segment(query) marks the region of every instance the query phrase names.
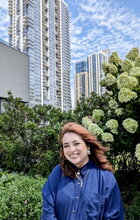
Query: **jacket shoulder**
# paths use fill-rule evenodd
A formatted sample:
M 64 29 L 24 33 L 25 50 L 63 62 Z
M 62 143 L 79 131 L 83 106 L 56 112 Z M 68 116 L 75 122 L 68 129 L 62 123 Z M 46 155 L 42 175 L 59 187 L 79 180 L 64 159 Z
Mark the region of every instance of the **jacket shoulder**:
M 108 170 L 104 170 L 100 168 L 95 165 L 93 165 L 93 169 L 95 169 L 98 174 L 98 175 L 101 181 L 102 178 L 102 180 L 105 184 L 107 186 L 113 188 L 111 187 L 115 187 L 114 186 L 117 182 L 115 177 L 113 173 L 112 172 Z

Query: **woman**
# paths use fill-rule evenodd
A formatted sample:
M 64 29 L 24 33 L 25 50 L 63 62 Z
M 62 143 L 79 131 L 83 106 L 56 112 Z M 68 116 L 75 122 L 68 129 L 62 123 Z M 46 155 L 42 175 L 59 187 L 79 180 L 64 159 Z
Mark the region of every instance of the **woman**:
M 60 136 L 61 154 L 62 161 L 61 165 L 57 165 L 53 170 L 44 186 L 42 193 L 43 197 L 43 207 L 41 220 L 124 220 L 124 215 L 121 197 L 119 189 L 115 178 L 112 172 L 113 170 L 109 162 L 106 158 L 104 153 L 108 150 L 100 144 L 93 135 L 90 134 L 88 130 L 81 125 L 71 122 L 64 125 Z

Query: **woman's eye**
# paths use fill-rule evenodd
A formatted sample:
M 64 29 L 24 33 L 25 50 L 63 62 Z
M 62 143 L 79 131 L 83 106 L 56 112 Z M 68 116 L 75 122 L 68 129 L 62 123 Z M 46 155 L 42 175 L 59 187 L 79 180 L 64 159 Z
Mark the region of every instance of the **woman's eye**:
M 63 148 L 69 147 L 68 146 L 68 145 L 64 145 Z
M 79 145 L 81 143 L 77 142 L 76 141 L 75 145 Z

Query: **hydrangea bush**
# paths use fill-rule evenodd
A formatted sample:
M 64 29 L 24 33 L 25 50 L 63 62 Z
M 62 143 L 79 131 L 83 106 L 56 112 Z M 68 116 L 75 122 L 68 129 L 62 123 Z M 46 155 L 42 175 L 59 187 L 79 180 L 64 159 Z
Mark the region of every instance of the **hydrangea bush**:
M 140 145 L 138 142 L 140 135 L 140 124 L 139 126 L 140 118 L 139 108 L 140 106 L 140 57 L 138 48 L 133 48 L 126 56 L 125 60 L 120 59 L 117 52 L 113 52 L 109 58 L 109 62 L 102 65 L 103 70 L 105 74 L 105 78 L 99 83 L 106 88 L 106 96 L 110 99 L 108 103 L 105 103 L 105 106 L 101 109 L 94 109 L 93 114 L 88 117 L 83 118 L 82 123 L 91 133 L 96 135 L 98 139 L 111 148 L 111 152 L 110 154 L 112 158 L 119 158 L 120 162 L 129 168 L 130 162 L 133 168 L 140 158 Z M 104 108 L 108 108 L 108 111 L 104 111 Z M 126 158 L 128 159 L 126 162 Z

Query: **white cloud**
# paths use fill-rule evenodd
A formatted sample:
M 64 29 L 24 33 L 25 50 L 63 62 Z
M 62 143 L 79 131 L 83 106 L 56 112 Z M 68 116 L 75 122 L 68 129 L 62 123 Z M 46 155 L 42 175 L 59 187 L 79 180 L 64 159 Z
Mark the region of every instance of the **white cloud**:
M 126 50 L 130 49 L 135 46 L 140 46 L 140 18 L 134 14 L 130 9 L 128 10 L 124 5 L 117 2 L 113 0 L 102 0 L 98 1 L 88 0 L 82 0 L 77 3 L 79 7 L 77 17 L 72 19 L 72 25 L 71 30 L 76 30 L 79 26 L 83 28 L 79 29 L 82 30 L 79 36 L 73 31 L 71 35 L 72 38 L 71 43 L 72 54 L 72 58 L 79 60 L 80 53 L 83 59 L 84 53 L 87 57 L 88 51 L 90 55 L 90 53 L 97 52 L 97 49 L 103 50 L 108 48 L 112 50 L 113 48 L 120 53 L 124 54 Z M 85 19 L 79 19 L 83 17 Z M 126 47 L 122 47 L 123 44 Z M 83 52 L 80 51 L 83 50 Z
M 1 7 L 6 10 L 7 10 L 8 6 L 8 0 L 0 0 L 0 7 Z
M 9 17 L 7 12 L 8 4 L 8 0 L 0 0 L 0 39 L 1 39 L 8 42 L 8 31 L 9 21 Z

